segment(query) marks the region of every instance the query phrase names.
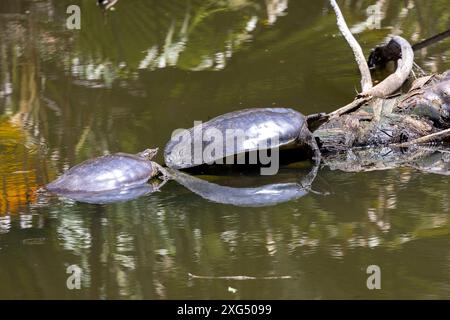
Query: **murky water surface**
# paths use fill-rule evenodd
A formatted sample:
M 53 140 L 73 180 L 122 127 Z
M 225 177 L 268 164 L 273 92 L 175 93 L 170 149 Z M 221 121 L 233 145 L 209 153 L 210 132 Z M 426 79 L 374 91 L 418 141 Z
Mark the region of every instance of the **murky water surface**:
M 327 1 L 259 0 L 119 1 L 115 10 L 105 14 L 91 1 L 33 1 L 1 0 L 0 5 L 0 298 L 129 298 L 162 299 L 171 298 L 268 299 L 385 298 L 450 298 L 450 187 L 448 176 L 425 173 L 409 168 L 361 173 L 349 173 L 322 167 L 313 183 L 314 193 L 276 205 L 253 208 L 214 203 L 171 181 L 157 192 L 121 204 L 93 205 L 60 198 L 39 198 L 34 191 L 72 166 L 89 158 L 118 151 L 136 153 L 148 147 L 163 147 L 175 129 L 191 127 L 194 120 L 206 120 L 229 111 L 258 106 L 289 106 L 306 114 L 332 110 L 350 101 L 359 87 L 359 76 L 350 50 L 338 31 Z M 343 12 L 367 55 L 370 49 L 391 34 L 400 34 L 415 43 L 449 28 L 449 0 L 383 1 L 352 1 L 344 1 Z M 220 176 L 209 175 L 204 179 L 229 185 L 292 182 L 305 167 L 301 162 L 282 169 L 279 176 L 260 180 L 236 171 Z M 427 72 L 441 72 L 450 68 L 450 40 L 417 52 L 416 62 Z M 366 267 L 375 264 L 382 269 L 382 290 L 366 289 Z M 66 23 L 68 4 L 81 5 L 81 30 L 67 30 Z M 66 285 L 68 266 L 77 265 L 82 269 L 81 290 L 69 290 Z M 381 29 L 369 29 L 365 9 L 376 2 L 380 5 Z M 251 276 L 255 280 L 206 279 L 192 278 L 189 274 L 208 277 Z M 290 279 L 260 279 L 289 275 Z M 163 162 L 161 153 L 155 161 Z

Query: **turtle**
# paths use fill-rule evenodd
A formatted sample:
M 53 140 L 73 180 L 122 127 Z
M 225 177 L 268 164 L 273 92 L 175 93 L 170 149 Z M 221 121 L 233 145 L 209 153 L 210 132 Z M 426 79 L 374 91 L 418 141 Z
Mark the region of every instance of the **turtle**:
M 308 118 L 299 112 L 289 108 L 250 108 L 224 114 L 186 130 L 175 132 L 171 139 L 165 146 L 164 155 L 166 166 L 176 169 L 184 169 L 204 164 L 210 164 L 224 158 L 259 150 L 286 147 L 299 147 L 306 146 L 312 153 L 312 160 L 316 163 L 320 163 L 320 150 L 308 127 Z M 235 139 L 233 132 L 242 134 L 241 139 Z M 214 150 L 219 152 L 203 152 L 207 150 Z M 229 136 L 227 132 L 232 132 Z
M 164 168 L 155 162 L 151 161 L 158 151 L 158 148 L 154 149 L 147 149 L 137 154 L 119 153 L 103 156 L 87 160 L 71 168 L 66 172 L 55 180 L 47 184 L 44 189 L 51 192 L 60 194 L 69 193 L 85 193 L 102 192 L 132 187 L 144 184 L 151 178 L 156 176 L 161 173 L 163 181 L 169 179 L 168 174 Z

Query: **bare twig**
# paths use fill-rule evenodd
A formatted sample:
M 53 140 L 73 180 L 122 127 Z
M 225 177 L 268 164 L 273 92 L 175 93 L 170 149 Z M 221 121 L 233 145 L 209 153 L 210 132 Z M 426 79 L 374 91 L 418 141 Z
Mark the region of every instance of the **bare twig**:
M 295 277 L 291 276 L 268 276 L 264 277 L 244 276 L 245 275 L 237 276 L 200 276 L 189 273 L 188 272 L 188 276 L 191 278 L 201 279 L 216 280 L 271 280 L 288 279 L 292 279 Z
M 369 101 L 372 97 L 362 97 L 356 99 L 350 103 L 345 106 L 338 109 L 328 114 L 329 118 L 339 117 L 340 116 L 347 113 L 351 112 L 355 110 L 365 103 Z
M 422 144 L 435 141 L 441 141 L 445 139 L 446 138 L 450 137 L 450 129 L 446 129 L 438 132 L 421 137 L 407 142 L 401 143 L 392 144 L 391 146 L 398 147 L 408 147 L 410 146 Z
M 371 74 L 361 47 L 350 31 L 347 25 L 340 9 L 338 5 L 335 0 L 330 0 L 330 3 L 334 10 L 337 18 L 337 24 L 341 32 L 353 51 L 355 58 L 356 62 L 358 65 L 361 75 L 361 82 L 362 92 L 367 91 L 372 88 L 372 81 Z

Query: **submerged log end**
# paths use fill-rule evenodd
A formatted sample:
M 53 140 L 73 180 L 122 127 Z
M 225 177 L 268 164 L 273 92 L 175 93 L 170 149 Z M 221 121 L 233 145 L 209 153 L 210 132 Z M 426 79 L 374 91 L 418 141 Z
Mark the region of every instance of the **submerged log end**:
M 396 61 L 402 57 L 401 47 L 399 43 L 392 38 L 386 45 L 381 45 L 374 48 L 371 52 L 368 59 L 368 65 L 370 69 L 381 68 L 385 68 L 386 64 L 391 61 Z
M 384 98 L 392 94 L 398 90 L 408 78 L 412 69 L 414 61 L 414 53 L 411 46 L 407 40 L 399 36 L 394 36 L 390 42 L 386 45 L 374 50 L 369 58 L 369 65 L 375 66 L 384 64 L 388 61 L 395 59 L 397 60 L 397 70 L 377 85 L 368 90 L 364 91 L 360 96 L 371 96 L 379 98 Z

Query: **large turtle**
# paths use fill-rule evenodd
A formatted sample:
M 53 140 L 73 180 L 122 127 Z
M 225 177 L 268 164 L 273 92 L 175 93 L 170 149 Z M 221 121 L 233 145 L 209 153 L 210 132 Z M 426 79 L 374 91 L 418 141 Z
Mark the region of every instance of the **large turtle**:
M 45 186 L 46 190 L 59 194 L 70 193 L 83 193 L 102 192 L 137 186 L 146 183 L 149 179 L 162 173 L 164 179 L 168 178 L 166 171 L 158 164 L 150 160 L 156 155 L 158 149 L 147 149 L 137 154 L 117 153 L 96 158 L 85 161 L 73 167 L 58 178 Z
M 177 169 L 188 168 L 203 164 L 209 164 L 228 157 L 248 152 L 289 146 L 298 147 L 307 147 L 312 154 L 312 158 L 316 163 L 320 163 L 320 152 L 316 142 L 308 129 L 307 118 L 299 112 L 289 108 L 253 108 L 227 113 L 195 126 L 193 128 L 175 133 L 167 144 L 164 151 L 165 162 L 167 166 Z M 239 133 L 240 139 L 232 135 Z M 215 152 L 204 152 L 209 150 L 215 150 Z

